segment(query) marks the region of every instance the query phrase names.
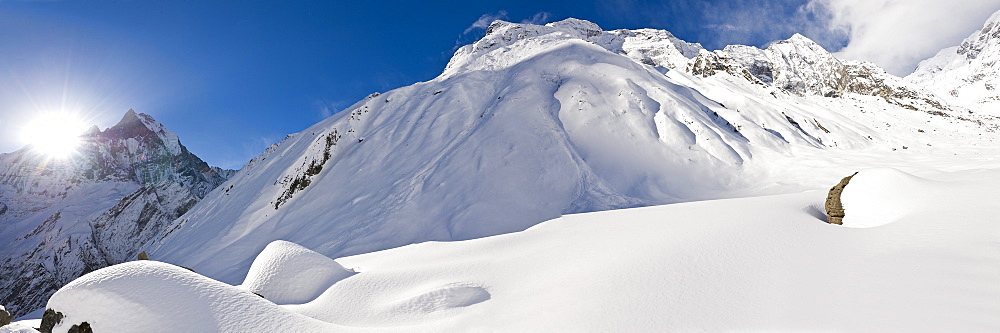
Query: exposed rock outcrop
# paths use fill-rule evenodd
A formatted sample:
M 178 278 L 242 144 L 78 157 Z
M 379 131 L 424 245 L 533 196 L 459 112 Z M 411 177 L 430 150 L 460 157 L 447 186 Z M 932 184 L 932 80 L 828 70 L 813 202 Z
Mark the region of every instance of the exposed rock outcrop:
M 6 309 L 2 306 L 0 306 L 0 326 L 3 326 L 11 323 L 12 319 L 12 317 L 10 313 L 6 311 Z
M 41 323 L 39 330 L 42 333 L 51 333 L 53 328 L 60 323 L 61 323 L 64 316 L 61 312 L 58 312 L 51 309 L 46 309 L 43 315 Z
M 827 223 L 834 224 L 842 225 L 844 216 L 845 218 L 845 211 L 841 201 L 841 194 L 853 176 L 857 175 L 857 171 L 855 173 L 842 179 L 839 183 L 830 189 L 825 204 L 825 208 L 827 215 Z

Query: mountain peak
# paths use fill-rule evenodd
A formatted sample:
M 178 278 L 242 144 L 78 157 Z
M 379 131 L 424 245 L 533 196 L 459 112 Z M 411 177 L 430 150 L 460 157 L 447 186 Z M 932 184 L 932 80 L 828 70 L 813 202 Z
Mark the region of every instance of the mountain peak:
M 785 40 L 776 41 L 767 48 L 780 47 L 780 45 L 793 45 L 799 47 L 804 47 L 808 49 L 814 53 L 829 53 L 827 50 L 811 39 L 799 33 L 792 34 L 792 36 Z M 801 49 L 798 51 L 801 52 Z
M 84 134 L 85 135 L 93 135 L 101 133 L 101 132 L 100 128 L 96 125 L 92 125 Z
M 568 18 L 563 20 L 546 24 L 546 26 L 556 28 L 565 31 L 572 31 L 577 33 L 582 36 L 591 37 L 598 36 L 604 32 L 602 28 L 595 23 L 585 20 L 573 18 Z
M 125 126 L 134 122 L 140 121 L 138 116 L 134 110 L 130 108 L 124 115 L 122 118 L 114 127 Z
M 176 155 L 181 153 L 180 144 L 177 135 L 167 129 L 149 115 L 144 113 L 136 113 L 133 109 L 129 109 L 118 123 L 104 132 L 107 135 L 113 135 L 116 137 L 124 139 L 128 138 L 151 137 L 156 137 L 160 139 L 171 154 Z

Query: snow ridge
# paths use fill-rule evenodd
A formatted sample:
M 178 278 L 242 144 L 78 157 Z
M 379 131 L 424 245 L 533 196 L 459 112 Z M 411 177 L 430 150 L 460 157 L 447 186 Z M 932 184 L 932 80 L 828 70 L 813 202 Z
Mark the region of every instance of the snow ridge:
M 1000 21 L 1000 11 L 996 11 L 981 29 L 972 33 L 960 45 L 942 50 L 935 56 L 921 62 L 913 73 L 905 78 L 911 82 L 922 85 L 934 90 L 943 92 L 942 96 L 952 103 L 995 117 L 1000 115 L 1000 72 Z

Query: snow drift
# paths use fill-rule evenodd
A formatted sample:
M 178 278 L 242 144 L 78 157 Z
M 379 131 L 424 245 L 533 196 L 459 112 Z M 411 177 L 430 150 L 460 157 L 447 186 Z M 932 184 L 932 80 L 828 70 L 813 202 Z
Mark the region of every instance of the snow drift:
M 205 277 L 180 267 L 155 261 L 145 260 L 125 263 L 92 272 L 63 287 L 52 296 L 47 307 L 59 312 L 64 316 L 60 324 L 54 327 L 53 332 L 66 332 L 71 326 L 87 322 L 95 332 L 152 332 L 167 331 L 190 332 L 317 332 L 334 330 L 332 326 L 284 310 L 275 304 L 249 292 Z
M 278 304 L 289 304 L 304 303 L 314 299 L 332 284 L 349 276 L 353 273 L 331 259 L 294 243 L 283 241 L 273 241 L 255 259 L 241 287 L 247 290 Z
M 926 192 L 938 195 L 933 204 L 900 206 L 900 214 L 907 219 L 875 228 L 849 228 L 827 224 L 801 209 L 822 202 L 825 191 L 687 203 L 564 216 L 520 232 L 466 241 L 423 243 L 336 260 L 359 272 L 329 285 L 320 296 L 306 304 L 279 306 L 248 292 L 171 265 L 155 262 L 132 262 L 96 271 L 62 288 L 50 301 L 48 307 L 66 314 L 63 326 L 87 320 L 96 331 L 177 328 L 195 331 L 319 331 L 323 330 L 458 331 L 483 330 L 518 331 L 745 331 L 749 330 L 912 331 L 997 331 L 1000 326 L 994 315 L 1000 310 L 1000 294 L 994 194 L 1000 183 L 999 169 L 927 174 L 927 182 L 894 170 L 865 170 L 858 174 L 860 185 L 887 177 L 887 184 L 906 184 L 893 194 L 918 201 Z M 274 248 L 261 255 L 274 258 Z M 298 248 L 283 242 L 274 247 Z

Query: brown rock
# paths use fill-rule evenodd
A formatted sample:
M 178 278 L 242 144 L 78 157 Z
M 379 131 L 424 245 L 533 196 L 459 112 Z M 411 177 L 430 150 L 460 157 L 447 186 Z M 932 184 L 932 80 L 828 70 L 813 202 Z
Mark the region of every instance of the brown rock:
M 93 331 L 91 327 L 88 322 L 82 322 L 81 324 L 77 325 L 73 325 L 69 328 L 68 333 L 93 333 Z
M 831 224 L 836 224 L 841 225 L 845 215 L 845 211 L 841 201 L 841 194 L 853 176 L 857 174 L 857 171 L 855 173 L 842 179 L 839 183 L 830 189 L 825 204 L 825 208 L 827 215 L 827 222 Z
M 0 326 L 2 326 L 10 324 L 12 320 L 12 315 L 8 312 L 2 307 L 0 307 Z
M 149 260 L 148 254 L 144 251 L 143 251 L 139 253 L 137 257 L 138 257 L 138 260 Z
M 64 316 L 61 312 L 58 312 L 51 309 L 46 309 L 43 315 L 41 323 L 39 330 L 42 333 L 51 333 L 53 328 L 61 322 Z

